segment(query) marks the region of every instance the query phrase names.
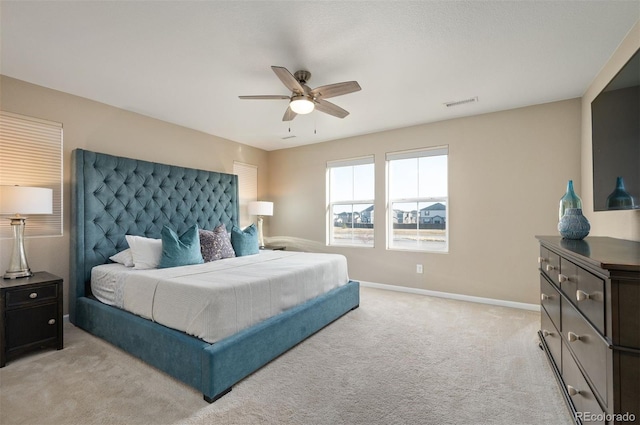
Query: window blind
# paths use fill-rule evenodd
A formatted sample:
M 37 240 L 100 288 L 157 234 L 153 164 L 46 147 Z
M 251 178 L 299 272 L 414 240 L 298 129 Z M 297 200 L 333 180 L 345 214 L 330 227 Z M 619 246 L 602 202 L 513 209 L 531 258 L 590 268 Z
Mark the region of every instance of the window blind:
M 258 181 L 257 176 L 258 168 L 257 166 L 234 161 L 233 172 L 238 176 L 239 188 L 239 194 L 240 226 L 244 228 L 252 223 L 250 216 L 247 209 L 249 202 L 257 201 L 258 187 Z
M 391 152 L 386 154 L 386 160 L 388 161 L 405 159 L 414 158 L 434 156 L 448 155 L 448 149 L 447 145 L 442 147 L 437 147 L 396 152 Z
M 350 166 L 373 164 L 374 162 L 374 155 L 368 156 L 341 160 L 327 161 L 327 168 L 343 167 Z
M 61 236 L 63 231 L 62 174 L 62 161 L 63 131 L 62 124 L 2 111 L 0 111 L 0 185 L 16 185 L 49 188 L 53 191 L 52 215 L 33 215 L 28 217 L 25 228 L 25 236 Z M 0 238 L 14 237 L 7 216 L 3 216 L 0 222 Z

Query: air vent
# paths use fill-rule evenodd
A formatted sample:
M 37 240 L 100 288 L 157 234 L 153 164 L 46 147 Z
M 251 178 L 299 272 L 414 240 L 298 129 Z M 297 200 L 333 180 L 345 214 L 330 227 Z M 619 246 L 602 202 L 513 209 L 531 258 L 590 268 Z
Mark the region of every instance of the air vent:
M 288 136 L 282 137 L 282 141 L 283 140 L 294 138 L 297 136 L 294 135 L 290 135 Z
M 452 107 L 461 105 L 466 104 L 478 102 L 478 98 L 477 96 L 472 98 L 456 101 L 448 102 L 443 104 L 447 107 Z

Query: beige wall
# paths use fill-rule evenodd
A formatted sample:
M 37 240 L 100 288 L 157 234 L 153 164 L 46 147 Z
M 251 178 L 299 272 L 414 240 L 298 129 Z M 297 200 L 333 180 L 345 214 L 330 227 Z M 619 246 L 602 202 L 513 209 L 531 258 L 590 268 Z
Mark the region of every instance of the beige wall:
M 527 303 L 538 303 L 539 285 L 536 260 L 539 253 L 535 234 L 556 234 L 558 203 L 569 179 L 573 179 L 579 195 L 582 189 L 580 182 L 580 99 L 565 101 L 446 121 L 296 148 L 269 152 L 270 198 L 275 204 L 274 216 L 269 218 L 271 242 L 284 242 L 305 249 L 339 252 L 348 257 L 350 277 L 358 280 Z M 440 145 L 449 145 L 449 254 L 388 251 L 385 247 L 385 231 L 382 218 L 385 210 L 385 152 Z M 326 161 L 375 154 L 376 178 L 376 208 L 375 248 L 325 247 Z M 424 274 L 416 274 L 416 264 L 424 264 Z
M 582 178 L 584 189 L 583 198 L 583 208 L 591 223 L 591 235 L 608 236 L 624 239 L 640 241 L 640 210 L 620 211 L 593 211 L 593 184 L 591 124 L 591 112 L 590 105 L 593 100 L 640 47 L 640 21 L 635 25 L 587 90 L 582 98 L 582 142 L 581 146 L 582 160 Z
M 119 155 L 230 173 L 234 160 L 259 165 L 259 198 L 275 201 L 274 217 L 265 218 L 267 240 L 273 243 L 284 242 L 300 249 L 343 253 L 348 257 L 350 276 L 359 280 L 528 303 L 537 303 L 539 291 L 535 260 L 537 256 L 536 234 L 556 234 L 558 200 L 564 192 L 567 180 L 573 178 L 578 194 L 583 198 L 585 213 L 593 225 L 591 234 L 640 240 L 640 216 L 638 212 L 593 212 L 591 178 L 590 102 L 640 45 L 640 28 L 636 26 L 589 88 L 583 98 L 446 121 L 285 150 L 268 152 L 88 100 L 5 77 L 0 77 L 0 109 L 64 123 L 65 235 L 60 238 L 36 238 L 26 241 L 31 269 L 50 271 L 69 279 L 69 208 L 70 152 L 77 147 Z M 383 217 L 385 209 L 385 152 L 440 145 L 449 145 L 450 252 L 446 254 L 388 251 L 385 247 L 385 230 L 379 218 L 375 231 L 376 248 L 335 248 L 325 246 L 325 173 L 326 161 L 374 154 L 376 162 L 376 217 Z M 6 269 L 10 241 L 1 242 L 0 270 Z M 416 264 L 423 264 L 425 274 L 415 274 Z
M 25 115 L 62 123 L 64 130 L 64 233 L 62 237 L 39 238 L 27 238 L 25 245 L 30 267 L 33 271 L 46 270 L 65 278 L 65 315 L 68 310 L 69 255 L 70 249 L 70 162 L 72 149 L 79 148 L 127 157 L 221 172 L 232 172 L 234 160 L 257 165 L 259 170 L 259 197 L 265 193 L 268 182 L 266 151 L 213 136 L 68 94 L 34 85 L 0 75 L 0 109 Z M 11 239 L 0 240 L 0 274 L 7 270 L 11 246 Z

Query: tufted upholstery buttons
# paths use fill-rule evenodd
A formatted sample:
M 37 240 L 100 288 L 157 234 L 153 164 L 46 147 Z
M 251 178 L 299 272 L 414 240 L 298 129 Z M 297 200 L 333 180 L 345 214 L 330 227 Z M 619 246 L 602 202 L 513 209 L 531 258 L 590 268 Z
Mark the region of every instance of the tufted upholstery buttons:
M 237 176 L 233 175 L 155 163 L 84 151 L 83 174 L 84 185 L 83 200 L 76 205 L 84 206 L 84 246 L 91 249 L 85 256 L 84 274 L 87 281 L 90 277 L 90 270 L 94 266 L 105 262 L 108 257 L 127 247 L 124 235 L 131 234 L 159 238 L 163 225 L 171 226 L 177 233 L 181 233 L 194 223 L 211 230 L 222 222 L 229 230 L 238 221 Z

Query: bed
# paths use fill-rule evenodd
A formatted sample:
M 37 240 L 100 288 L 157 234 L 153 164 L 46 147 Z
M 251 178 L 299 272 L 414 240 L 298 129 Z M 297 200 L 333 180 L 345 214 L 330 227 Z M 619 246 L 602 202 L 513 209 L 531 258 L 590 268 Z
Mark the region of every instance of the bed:
M 206 402 L 212 402 L 230 391 L 233 385 L 330 323 L 359 306 L 359 283 L 352 280 L 272 315 L 247 325 L 237 332 L 221 334 L 206 340 L 99 301 L 91 292 L 91 276 L 93 268 L 111 263 L 109 258 L 128 247 L 125 235 L 135 235 L 159 239 L 163 225 L 171 226 L 179 234 L 194 224 L 203 229 L 212 229 L 222 223 L 228 229 L 238 225 L 238 183 L 235 175 L 155 163 L 77 149 L 72 156 L 72 249 L 69 314 L 73 324 L 113 344 L 136 357 L 202 392 Z M 186 283 L 190 277 L 180 276 Z

